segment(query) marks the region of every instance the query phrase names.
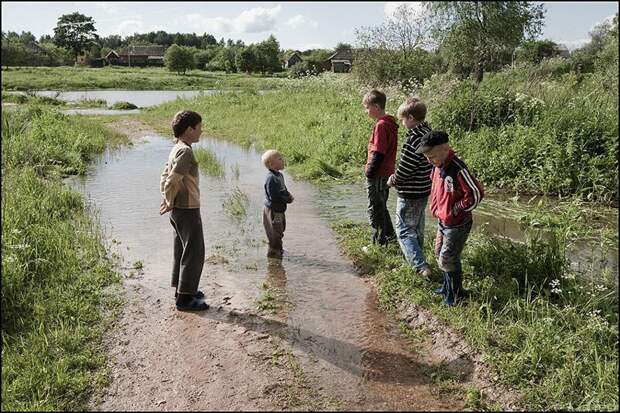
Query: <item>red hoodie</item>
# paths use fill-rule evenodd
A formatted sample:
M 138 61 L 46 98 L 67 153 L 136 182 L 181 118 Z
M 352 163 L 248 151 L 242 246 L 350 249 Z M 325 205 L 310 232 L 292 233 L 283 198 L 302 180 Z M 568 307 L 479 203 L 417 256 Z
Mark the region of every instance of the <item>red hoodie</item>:
M 388 177 L 394 173 L 395 169 L 395 163 L 398 140 L 398 124 L 393 116 L 386 115 L 378 119 L 374 127 L 368 143 L 368 154 L 366 168 L 370 165 L 373 151 L 384 154 L 384 157 L 376 172 L 376 176 L 381 176 Z
M 431 174 L 432 185 L 430 205 L 430 209 L 433 215 L 440 220 L 443 225 L 448 226 L 456 226 L 471 218 L 471 212 L 483 198 L 484 192 L 482 185 L 471 175 L 463 161 L 458 158 L 451 149 L 445 161 L 441 168 L 434 167 Z

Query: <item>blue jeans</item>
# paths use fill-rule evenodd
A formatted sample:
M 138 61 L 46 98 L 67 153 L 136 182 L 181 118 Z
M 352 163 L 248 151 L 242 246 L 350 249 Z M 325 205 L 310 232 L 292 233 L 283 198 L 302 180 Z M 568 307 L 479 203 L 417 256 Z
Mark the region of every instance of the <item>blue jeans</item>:
M 444 271 L 444 278 L 442 287 L 434 292 L 443 295 L 444 299 L 443 304 L 452 306 L 463 296 L 462 279 L 461 253 L 470 232 L 472 225 L 472 219 L 469 220 L 457 226 L 449 227 L 445 226 L 438 222 L 438 229 L 435 244 L 435 253 L 440 269 Z
M 416 199 L 410 199 L 398 197 L 396 211 L 396 223 L 399 243 L 406 260 L 413 269 L 420 269 L 427 265 L 423 250 L 424 240 L 425 213 L 428 197 Z

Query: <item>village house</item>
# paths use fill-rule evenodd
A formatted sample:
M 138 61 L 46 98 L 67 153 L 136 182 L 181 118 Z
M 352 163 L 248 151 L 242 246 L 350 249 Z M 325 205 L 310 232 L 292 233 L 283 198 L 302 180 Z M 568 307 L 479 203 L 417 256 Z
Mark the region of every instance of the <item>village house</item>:
M 285 69 L 290 68 L 303 60 L 299 54 L 299 52 L 295 52 L 290 56 L 284 60 L 282 67 Z
M 336 73 L 341 73 L 348 72 L 351 70 L 353 59 L 353 53 L 351 49 L 344 49 L 334 53 L 325 61 L 327 70 L 330 70 Z
M 118 52 L 114 50 L 110 51 L 105 57 L 109 64 L 113 65 L 134 66 L 162 66 L 164 63 L 165 46 L 154 45 L 156 46 L 131 46 Z

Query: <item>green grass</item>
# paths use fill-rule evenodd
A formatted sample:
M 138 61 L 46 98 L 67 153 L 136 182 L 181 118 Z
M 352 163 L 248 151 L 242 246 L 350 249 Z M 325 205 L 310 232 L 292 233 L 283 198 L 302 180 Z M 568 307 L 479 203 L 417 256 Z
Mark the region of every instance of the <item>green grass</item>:
M 194 149 L 194 154 L 199 165 L 199 169 L 208 175 L 216 177 L 223 177 L 225 173 L 224 168 L 221 162 L 217 157 L 213 151 L 207 148 L 198 147 Z
M 61 106 L 66 105 L 64 101 L 57 99 L 53 97 L 41 96 L 37 96 L 31 93 L 23 94 L 17 94 L 5 93 L 3 89 L 2 96 L 2 102 L 11 103 L 21 104 L 50 105 Z
M 238 188 L 234 188 L 233 190 L 225 200 L 223 204 L 224 209 L 227 214 L 232 217 L 236 220 L 240 220 L 244 219 L 247 215 L 247 209 L 249 206 L 249 200 L 246 194 Z
M 108 89 L 131 90 L 181 90 L 241 88 L 248 87 L 264 89 L 270 89 L 277 86 L 279 77 L 266 77 L 257 75 L 237 74 L 226 74 L 222 72 L 207 72 L 199 70 L 192 70 L 183 75 L 179 75 L 164 68 L 133 68 L 113 66 L 98 68 L 66 67 L 18 67 L 2 68 L 2 90 L 87 90 Z
M 121 101 L 120 102 L 116 102 L 110 106 L 110 109 L 121 110 L 131 110 L 139 108 L 134 104 L 129 102 Z
M 97 98 L 95 99 L 91 99 L 83 98 L 73 104 L 75 106 L 83 108 L 91 108 L 106 107 L 108 102 L 104 99 Z
M 70 118 L 52 109 L 28 106 L 17 110 L 3 111 L 2 150 L 2 410 L 81 410 L 87 407 L 89 399 L 98 395 L 107 382 L 106 354 L 102 345 L 103 332 L 115 316 L 118 301 L 107 289 L 119 285 L 119 276 L 114 271 L 114 261 L 108 257 L 100 229 L 91 221 L 89 211 L 80 195 L 60 182 L 61 176 L 86 172 L 88 162 L 94 154 L 102 151 L 107 142 L 120 142 L 121 138 L 96 123 L 83 118 Z
M 360 178 L 366 158 L 367 140 L 374 122 L 363 112 L 361 102 L 361 90 L 355 87 L 343 76 L 325 76 L 318 79 L 293 80 L 281 79 L 279 89 L 262 95 L 250 90 L 221 94 L 171 102 L 143 111 L 140 118 L 158 129 L 169 123 L 170 115 L 183 108 L 191 107 L 203 116 L 203 130 L 207 134 L 227 139 L 245 147 L 255 144 L 259 149 L 277 148 L 287 160 L 291 170 L 302 177 L 316 181 L 352 180 Z M 391 102 L 391 110 L 395 109 L 396 102 Z
M 469 344 L 483 352 L 487 360 L 498 369 L 502 380 L 520 390 L 523 395 L 522 408 L 529 410 L 618 410 L 618 310 L 618 289 L 613 274 L 603 272 L 593 277 L 580 277 L 570 271 L 564 255 L 565 242 L 561 237 L 545 241 L 533 234 L 524 244 L 476 232 L 470 236 L 463 255 L 464 273 L 464 287 L 472 293 L 467 304 L 447 309 L 429 292 L 440 285 L 440 272 L 432 255 L 432 240 L 426 240 L 425 253 L 435 275 L 433 282 L 418 277 L 405 265 L 398 247 L 393 245 L 386 249 L 371 247 L 367 255 L 362 250 L 370 235 L 369 226 L 343 222 L 335 225 L 342 247 L 363 272 L 374 275 L 381 304 L 392 312 L 401 300 L 419 304 L 433 312 L 438 318 L 462 333 Z

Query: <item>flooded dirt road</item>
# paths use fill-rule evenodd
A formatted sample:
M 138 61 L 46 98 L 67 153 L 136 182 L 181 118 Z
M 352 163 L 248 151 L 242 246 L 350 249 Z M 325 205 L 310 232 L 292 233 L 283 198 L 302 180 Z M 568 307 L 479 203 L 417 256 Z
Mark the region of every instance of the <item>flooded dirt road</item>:
M 159 216 L 159 175 L 173 142 L 158 135 L 136 122 L 125 122 L 118 126 L 135 139 L 135 145 L 106 154 L 95 164 L 95 170 L 75 186 L 83 192 L 95 210 L 116 253 L 122 257 L 126 276 L 124 292 L 128 301 L 119 322 L 109 337 L 111 380 L 108 393 L 103 400 L 93 400 L 93 408 L 105 410 L 422 410 L 460 410 L 465 408 L 465 388 L 479 378 L 474 363 L 453 344 L 425 342 L 422 338 L 413 345 L 399 331 L 396 324 L 380 311 L 370 281 L 359 277 L 348 259 L 340 255 L 335 238 L 321 212 L 317 188 L 286 176 L 288 188 L 296 196 L 287 213 L 287 228 L 284 239 L 285 256 L 281 262 L 267 259 L 261 219 L 265 170 L 256 151 L 204 137 L 196 146 L 212 148 L 225 167 L 226 177 L 217 178 L 201 175 L 201 209 L 206 245 L 206 260 L 200 286 L 212 308 L 202 313 L 178 313 L 174 307 L 174 290 L 169 286 L 172 256 L 172 229 L 166 216 Z M 246 215 L 234 216 L 224 205 L 239 191 L 247 195 Z M 452 387 L 440 387 L 434 379 L 439 365 L 456 376 Z

